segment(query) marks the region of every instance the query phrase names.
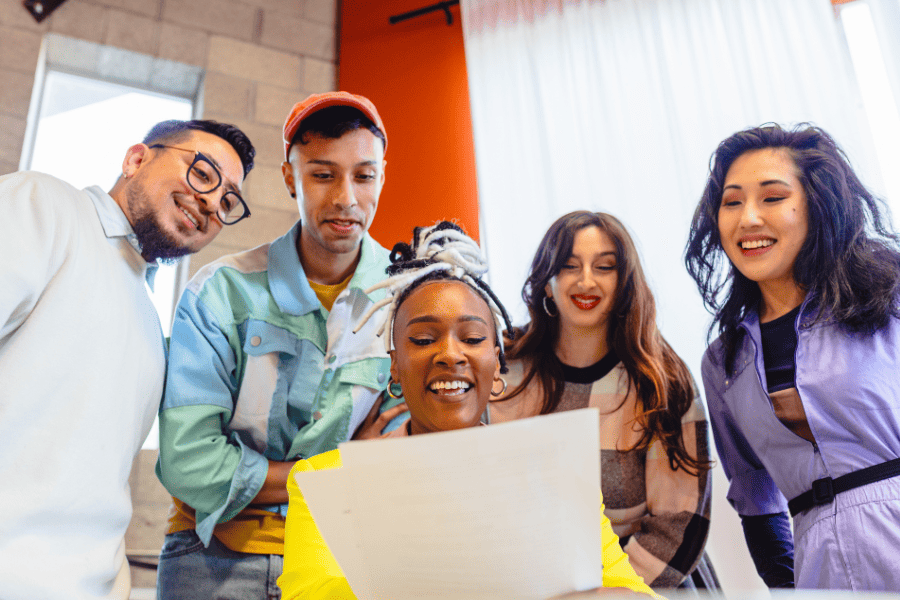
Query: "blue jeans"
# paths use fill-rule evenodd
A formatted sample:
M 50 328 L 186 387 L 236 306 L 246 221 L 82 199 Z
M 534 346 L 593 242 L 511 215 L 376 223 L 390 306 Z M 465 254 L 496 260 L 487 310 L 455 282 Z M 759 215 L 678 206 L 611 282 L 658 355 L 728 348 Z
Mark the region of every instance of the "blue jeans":
M 205 548 L 193 529 L 167 535 L 160 555 L 157 584 L 157 600 L 281 600 L 281 591 L 276 582 L 283 569 L 283 556 L 277 555 L 243 553 L 230 550 L 213 537 L 209 547 Z

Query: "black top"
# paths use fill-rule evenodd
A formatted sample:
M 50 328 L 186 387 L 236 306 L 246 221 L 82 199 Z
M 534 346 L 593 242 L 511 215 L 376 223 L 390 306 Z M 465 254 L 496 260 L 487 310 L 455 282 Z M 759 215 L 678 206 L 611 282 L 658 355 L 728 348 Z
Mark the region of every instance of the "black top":
M 563 377 L 566 382 L 583 384 L 592 383 L 602 378 L 606 375 L 620 362 L 614 350 L 610 350 L 607 354 L 603 356 L 600 360 L 592 365 L 585 367 L 574 367 L 561 363 L 563 371 Z
M 788 313 L 772 321 L 765 323 L 760 323 L 763 355 L 767 385 L 767 391 L 771 393 L 790 388 L 795 387 L 795 373 L 796 369 L 795 354 L 797 343 L 797 335 L 795 324 L 800 311 L 800 305 Z

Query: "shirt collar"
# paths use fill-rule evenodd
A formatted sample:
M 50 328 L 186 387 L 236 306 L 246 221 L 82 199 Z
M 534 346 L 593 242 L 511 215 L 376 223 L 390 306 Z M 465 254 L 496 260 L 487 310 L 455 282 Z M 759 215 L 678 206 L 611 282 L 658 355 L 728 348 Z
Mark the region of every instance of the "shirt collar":
M 109 238 L 124 238 L 137 254 L 141 255 L 141 248 L 133 229 L 131 225 L 118 203 L 106 192 L 98 186 L 91 186 L 84 189 L 92 201 L 105 234 Z M 145 280 L 152 291 L 154 280 L 159 267 L 159 261 L 147 262 L 141 256 L 141 261 L 146 263 Z
M 269 277 L 269 286 L 276 303 L 283 312 L 295 315 L 303 315 L 320 308 L 320 302 L 308 282 L 297 252 L 297 246 L 302 224 L 299 219 L 286 234 L 273 241 L 270 246 L 267 266 Z M 367 233 L 362 237 L 360 259 L 346 290 L 356 289 L 364 290 L 385 278 L 385 272 L 377 253 L 377 244 Z M 379 290 L 369 296 L 373 298 L 383 296 L 383 291 Z
M 753 336 L 755 340 L 761 339 L 760 319 L 758 310 L 758 306 L 749 310 L 738 326 L 742 327 Z M 813 315 L 812 308 L 812 298 L 811 294 L 807 294 L 800 306 L 800 318 L 795 321 L 795 329 L 799 332 L 800 328 L 811 320 Z

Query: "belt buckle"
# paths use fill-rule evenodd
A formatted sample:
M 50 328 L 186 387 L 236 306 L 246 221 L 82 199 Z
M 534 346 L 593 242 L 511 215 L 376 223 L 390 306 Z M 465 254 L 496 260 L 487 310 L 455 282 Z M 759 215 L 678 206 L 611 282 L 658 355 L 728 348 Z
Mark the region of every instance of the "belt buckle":
M 831 477 L 827 477 L 816 480 L 812 482 L 812 500 L 815 505 L 827 504 L 833 501 L 835 497 L 833 486 L 833 480 Z

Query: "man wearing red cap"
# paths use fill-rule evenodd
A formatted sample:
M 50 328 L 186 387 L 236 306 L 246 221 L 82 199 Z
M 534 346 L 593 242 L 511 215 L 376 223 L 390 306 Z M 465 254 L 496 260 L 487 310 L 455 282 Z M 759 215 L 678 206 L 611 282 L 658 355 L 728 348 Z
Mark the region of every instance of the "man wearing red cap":
M 295 461 L 337 448 L 337 444 L 350 438 L 388 382 L 389 359 L 372 323 L 353 335 L 353 328 L 380 294 L 367 295 L 362 291 L 384 278 L 389 253 L 368 235 L 385 177 L 386 132 L 376 109 L 368 99 L 340 91 L 311 96 L 293 107 L 284 126 L 285 158 L 282 168 L 285 186 L 298 203 L 301 218 L 287 234 L 264 246 L 218 260 L 198 272 L 181 298 L 173 326 L 165 396 L 160 415 L 159 477 L 173 496 L 173 510 L 159 565 L 158 588 L 162 600 L 206 598 L 251 600 L 281 597 L 276 581 L 282 569 L 287 474 Z

